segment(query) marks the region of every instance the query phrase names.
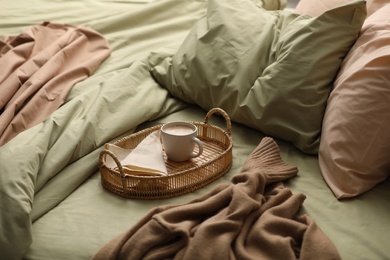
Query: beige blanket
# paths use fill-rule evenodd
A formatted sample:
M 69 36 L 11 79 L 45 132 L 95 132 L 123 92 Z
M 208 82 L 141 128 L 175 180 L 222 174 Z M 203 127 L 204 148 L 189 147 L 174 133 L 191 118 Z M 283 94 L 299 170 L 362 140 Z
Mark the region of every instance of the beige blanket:
M 108 43 L 102 35 L 92 29 L 46 22 L 29 28 L 24 32 L 15 36 L 9 36 L 0 41 L 0 146 L 6 143 L 19 133 L 41 122 L 61 105 L 74 84 L 90 76 L 97 68 L 111 53 Z
M 161 206 L 152 210 L 128 231 L 107 244 L 95 255 L 94 259 L 226 259 L 340 259 L 338 252 L 332 243 L 314 222 L 307 216 L 298 216 L 298 211 L 305 198 L 304 194 L 294 194 L 280 182 L 297 174 L 297 168 L 284 163 L 279 154 L 279 150 L 275 142 L 270 138 L 264 138 L 258 146 L 249 157 L 243 167 L 240 174 L 234 176 L 229 184 L 221 184 L 205 195 L 186 204 L 179 205 Z

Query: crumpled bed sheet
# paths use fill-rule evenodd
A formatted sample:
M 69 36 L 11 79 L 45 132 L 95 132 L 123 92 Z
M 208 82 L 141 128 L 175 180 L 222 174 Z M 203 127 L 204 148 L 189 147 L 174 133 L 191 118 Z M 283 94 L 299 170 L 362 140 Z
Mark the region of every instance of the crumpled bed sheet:
M 29 28 L 21 34 L 9 36 L 0 41 L 0 146 L 4 144 L 21 132 L 41 122 L 61 105 L 69 92 L 74 85 L 93 74 L 97 68 L 111 53 L 107 40 L 99 33 L 89 28 L 72 26 L 64 24 L 45 22 Z
M 174 112 L 184 108 L 186 104 L 171 97 L 168 92 L 157 84 L 149 74 L 148 54 L 161 46 L 180 43 L 193 23 L 205 12 L 205 1 L 158 1 L 145 8 L 138 8 L 127 10 L 113 6 L 111 12 L 122 11 L 111 21 L 90 21 L 95 29 L 107 38 L 113 51 L 110 57 L 100 66 L 94 75 L 75 85 L 66 97 L 63 104 L 42 122 L 20 133 L 0 148 L 0 207 L 3 212 L 0 216 L 0 252 L 8 259 L 21 259 L 33 241 L 32 223 L 54 208 L 70 194 L 92 174 L 97 170 L 99 154 L 104 144 L 120 137 L 124 134 L 130 134 L 140 124 Z M 156 32 L 156 28 L 171 35 L 167 38 L 150 37 Z M 137 21 L 142 17 L 143 22 L 136 25 L 140 28 L 134 30 L 132 22 Z M 118 19 L 126 26 L 127 30 L 117 26 Z M 136 39 L 132 45 L 130 41 L 132 36 Z

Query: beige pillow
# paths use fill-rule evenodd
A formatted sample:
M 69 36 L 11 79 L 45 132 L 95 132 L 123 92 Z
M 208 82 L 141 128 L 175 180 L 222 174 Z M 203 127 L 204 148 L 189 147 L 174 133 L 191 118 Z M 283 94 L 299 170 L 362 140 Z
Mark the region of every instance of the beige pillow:
M 367 191 L 385 179 L 390 173 L 390 14 L 390 3 L 377 11 L 367 18 L 362 28 L 360 36 L 344 61 L 342 65 L 329 98 L 324 118 L 319 154 L 319 162 L 323 176 L 335 195 L 339 199 L 357 196 Z
M 334 8 L 353 2 L 355 2 L 351 0 L 300 0 L 295 9 L 296 13 L 305 14 L 313 16 L 318 16 L 327 11 Z M 367 10 L 367 17 L 383 6 L 390 2 L 387 0 L 366 0 Z

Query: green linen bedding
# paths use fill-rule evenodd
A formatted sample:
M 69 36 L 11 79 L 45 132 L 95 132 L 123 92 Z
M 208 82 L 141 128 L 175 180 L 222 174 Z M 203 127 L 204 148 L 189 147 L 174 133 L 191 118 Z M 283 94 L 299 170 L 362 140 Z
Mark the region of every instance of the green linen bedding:
M 318 17 L 312 17 L 296 14 L 290 11 L 279 11 L 271 12 L 257 7 L 250 1 L 232 0 L 228 2 L 221 0 L 209 0 L 207 15 L 197 22 L 175 54 L 154 65 L 152 72 L 157 81 L 167 88 L 173 96 L 190 103 L 196 104 L 207 110 L 213 107 L 220 107 L 230 114 L 233 120 L 254 128 L 267 134 L 290 142 L 304 152 L 317 154 L 319 145 L 322 119 L 333 81 L 345 56 L 355 41 L 366 16 L 365 1 L 358 1 L 329 11 Z
M 74 86 L 62 106 L 40 124 L 18 135 L 0 148 L 0 259 L 89 259 L 105 244 L 119 234 L 129 229 L 150 210 L 157 206 L 187 202 L 211 190 L 216 184 L 229 181 L 235 174 L 239 173 L 244 162 L 265 135 L 258 131 L 238 123 L 233 123 L 233 167 L 223 178 L 195 192 L 165 200 L 129 200 L 118 197 L 102 189 L 98 168 L 98 157 L 103 145 L 139 130 L 159 123 L 177 120 L 203 121 L 206 111 L 195 105 L 190 105 L 174 97 L 150 75 L 150 61 L 157 57 L 162 60 L 172 55 L 172 51 L 178 49 L 192 27 L 207 11 L 207 1 L 199 0 L 119 1 L 112 0 L 56 1 L 32 0 L 27 3 L 20 1 L 2 2 L 0 38 L 20 33 L 27 28 L 46 21 L 90 27 L 100 33 L 108 40 L 112 53 L 90 77 Z M 387 240 L 390 229 L 388 224 L 390 204 L 388 199 L 389 181 L 384 182 L 373 190 L 355 199 L 339 202 L 333 195 L 323 180 L 319 169 L 317 156 L 305 154 L 286 142 L 276 139 L 283 159 L 288 163 L 298 167 L 298 176 L 284 183 L 295 193 L 303 193 L 307 196 L 300 213 L 309 215 L 319 226 L 335 245 L 344 259 L 385 259 L 390 253 Z M 225 128 L 224 120 L 217 118 L 211 122 Z M 262 1 L 255 1 L 258 6 L 262 6 Z
M 250 154 L 264 137 L 261 133 L 240 124 L 232 123 L 232 137 L 234 142 L 233 153 L 233 165 L 231 170 L 224 176 L 210 185 L 192 193 L 164 200 L 134 200 L 124 199 L 108 192 L 101 187 L 100 174 L 97 170 L 61 203 L 34 222 L 32 226 L 33 242 L 26 254 L 25 259 L 68 259 L 72 257 L 79 259 L 88 259 L 107 243 L 119 235 L 128 230 L 151 209 L 158 206 L 185 203 L 208 192 L 221 183 L 228 183 L 233 176 L 240 172 L 242 166 Z M 298 175 L 284 183 L 296 194 L 303 193 L 306 197 L 299 214 L 306 214 L 314 220 L 335 245 L 343 259 L 385 259 L 390 252 L 387 243 L 389 229 L 388 222 L 390 203 L 388 199 L 389 181 L 384 182 L 371 192 L 365 194 L 354 200 L 339 202 L 334 196 L 323 180 L 319 169 L 317 156 L 304 154 L 284 141 L 277 140 L 283 160 L 298 167 Z M 161 123 L 179 120 L 186 120 L 203 121 L 206 111 L 194 106 L 189 107 L 153 121 L 142 124 L 137 131 Z M 226 129 L 225 120 L 221 118 L 215 118 L 210 122 Z
M 0 181 L 2 185 L 0 202 L 3 213 L 1 217 L 1 253 L 9 259 L 22 257 L 32 241 L 31 224 L 65 198 L 96 170 L 99 149 L 105 143 L 118 136 L 133 129 L 141 123 L 169 113 L 183 107 L 183 103 L 176 101 L 150 77 L 147 60 L 148 53 L 158 46 L 179 42 L 189 28 L 204 12 L 204 2 L 163 1 L 151 4 L 149 8 L 141 9 L 139 5 L 132 4 L 91 2 L 83 5 L 77 1 L 64 2 L 57 6 L 53 3 L 44 5 L 44 1 L 32 1 L 30 5 L 38 4 L 37 9 L 28 24 L 33 24 L 41 19 L 52 19 L 59 23 L 75 23 L 91 27 L 104 35 L 108 40 L 113 51 L 112 55 L 98 70 L 94 75 L 74 87 L 62 106 L 42 123 L 20 134 L 1 147 L 0 152 Z M 15 15 L 11 4 L 8 11 L 2 10 L 9 15 L 1 16 L 12 26 L 12 19 L 19 24 L 23 21 L 16 18 L 21 12 L 28 13 L 28 9 L 23 10 L 23 4 Z M 56 9 L 62 16 L 51 16 Z M 164 36 L 159 37 L 153 36 L 160 33 Z M 168 31 L 166 39 L 163 31 Z M 13 28 L 15 32 L 22 27 Z M 126 33 L 134 29 L 135 33 Z M 137 22 L 141 17 L 144 22 Z

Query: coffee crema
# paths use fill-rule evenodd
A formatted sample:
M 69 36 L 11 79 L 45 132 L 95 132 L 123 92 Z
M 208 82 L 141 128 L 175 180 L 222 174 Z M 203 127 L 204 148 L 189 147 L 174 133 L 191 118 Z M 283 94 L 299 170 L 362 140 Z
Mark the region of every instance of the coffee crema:
M 190 134 L 194 132 L 194 129 L 191 128 L 183 125 L 174 125 L 163 129 L 164 132 L 173 135 L 186 135 Z

